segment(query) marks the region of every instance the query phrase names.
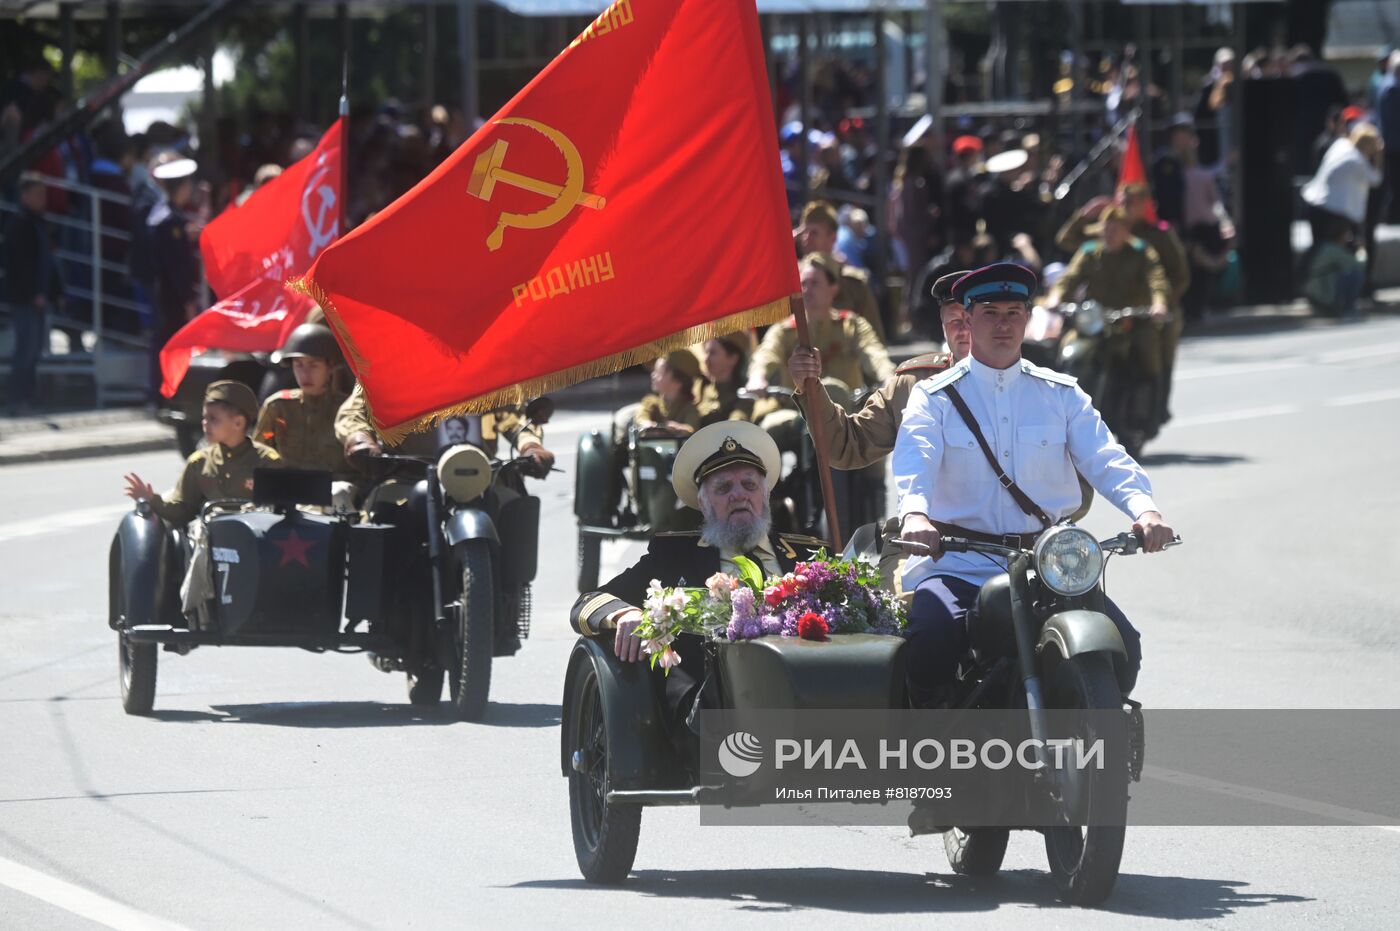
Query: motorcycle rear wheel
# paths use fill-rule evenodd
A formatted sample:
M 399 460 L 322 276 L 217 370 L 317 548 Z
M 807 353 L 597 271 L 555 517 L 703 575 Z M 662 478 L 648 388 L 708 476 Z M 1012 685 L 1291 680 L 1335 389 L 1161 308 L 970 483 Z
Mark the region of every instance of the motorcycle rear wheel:
M 1125 828 L 1120 826 L 1050 828 L 1044 831 L 1046 854 L 1060 899 L 1082 907 L 1097 905 L 1107 898 L 1116 882 L 1124 846 Z M 1049 707 L 1076 709 L 1122 709 L 1122 695 L 1109 660 L 1103 654 L 1083 654 L 1060 662 L 1050 683 Z M 1122 772 L 1100 772 L 1093 777 L 1094 781 L 1102 779 L 1129 780 L 1127 769 Z M 1092 781 L 1087 789 L 1092 807 L 1095 793 Z

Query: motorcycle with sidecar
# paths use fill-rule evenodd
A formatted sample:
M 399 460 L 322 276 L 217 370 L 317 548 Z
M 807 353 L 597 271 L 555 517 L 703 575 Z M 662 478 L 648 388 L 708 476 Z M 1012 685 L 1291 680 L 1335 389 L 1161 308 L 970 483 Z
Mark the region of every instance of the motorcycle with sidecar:
M 982 552 L 1008 559 L 1008 571 L 987 581 L 969 618 L 971 648 L 961 662 L 951 709 L 996 708 L 1025 711 L 1030 734 L 1043 738 L 1045 709 L 1105 709 L 1125 715 L 1130 759 L 1122 769 L 1025 780 L 1023 804 L 1052 805 L 1056 811 L 1081 811 L 1096 798 L 1126 799 L 1126 784 L 1140 776 L 1144 746 L 1139 708 L 1122 691 L 1126 651 L 1116 627 L 1102 609 L 1104 564 L 1109 556 L 1139 553 L 1141 541 L 1129 533 L 1101 542 L 1068 522 L 1044 531 L 1030 550 L 945 538 L 945 550 Z M 678 750 L 646 664 L 619 662 L 606 638 L 579 638 L 567 666 L 562 713 L 560 770 L 568 782 L 573 840 L 579 869 L 589 883 L 614 884 L 625 880 L 634 862 L 644 807 L 736 803 L 723 786 L 704 783 L 700 761 Z M 739 709 L 894 709 L 910 707 L 902 637 L 871 634 L 837 634 L 824 644 L 774 636 L 739 642 L 707 641 L 705 675 L 716 682 L 721 707 Z M 1076 905 L 1093 905 L 1107 897 L 1117 876 L 1124 835 L 1121 818 L 1116 825 L 1042 827 L 1049 866 L 1061 898 Z M 955 873 L 990 876 L 1000 869 L 1010 829 L 967 825 L 924 830 L 943 832 L 945 851 Z M 870 524 L 854 534 L 846 554 L 878 559 L 879 528 Z
M 487 709 L 493 657 L 513 654 L 530 628 L 530 587 L 536 574 L 539 499 L 524 492 L 523 476 L 536 467 L 530 458 L 491 461 L 476 445 L 450 446 L 437 460 L 388 455 L 370 457 L 372 480 L 362 512 L 332 513 L 331 473 L 288 469 L 256 469 L 251 499 L 207 501 L 190 527 L 175 527 L 156 516 L 143 500 L 121 520 L 109 552 L 109 625 L 117 634 L 122 705 L 129 714 L 150 714 L 155 702 L 158 651 L 181 655 L 201 646 L 297 647 L 315 652 L 366 652 L 381 671 L 406 671 L 413 705 L 437 706 L 446 679 L 454 712 L 463 720 L 478 720 Z

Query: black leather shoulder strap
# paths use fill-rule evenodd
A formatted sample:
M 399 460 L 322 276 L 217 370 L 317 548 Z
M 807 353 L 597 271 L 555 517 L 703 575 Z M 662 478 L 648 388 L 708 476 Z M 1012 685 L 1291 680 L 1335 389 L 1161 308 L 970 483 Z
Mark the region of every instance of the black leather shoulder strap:
M 988 443 L 981 429 L 964 400 L 953 385 L 949 384 L 943 388 L 960 417 L 975 437 L 988 462 L 1001 484 L 1013 498 L 1022 511 L 1040 521 L 1044 527 L 1049 527 L 1053 522 L 1048 516 L 1006 473 L 999 464 L 995 454 Z

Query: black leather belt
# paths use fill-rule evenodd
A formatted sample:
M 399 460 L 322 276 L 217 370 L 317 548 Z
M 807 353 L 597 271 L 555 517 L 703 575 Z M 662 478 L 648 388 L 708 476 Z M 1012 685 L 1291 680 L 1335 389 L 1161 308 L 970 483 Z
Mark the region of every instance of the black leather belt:
M 1001 534 L 1001 535 L 972 530 L 955 525 L 933 520 L 933 524 L 942 536 L 960 538 L 972 541 L 1028 550 L 1033 549 L 1040 532 Z

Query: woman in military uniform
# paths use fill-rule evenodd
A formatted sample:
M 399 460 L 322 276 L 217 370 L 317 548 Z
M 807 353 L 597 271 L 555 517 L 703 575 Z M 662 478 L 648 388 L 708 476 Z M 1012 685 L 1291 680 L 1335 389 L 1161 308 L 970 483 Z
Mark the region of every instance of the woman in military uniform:
M 696 403 L 703 425 L 729 420 L 751 420 L 753 411 L 753 400 L 739 398 L 739 391 L 744 386 L 745 372 L 744 332 L 711 339 L 702 344 L 703 375 L 696 383 Z
M 643 399 L 635 416 L 635 423 L 644 429 L 664 429 L 673 433 L 691 433 L 701 426 L 701 417 L 695 403 L 694 386 L 700 375 L 700 365 L 694 354 L 689 349 L 680 349 L 671 352 L 656 361 L 651 376 L 652 393 Z

